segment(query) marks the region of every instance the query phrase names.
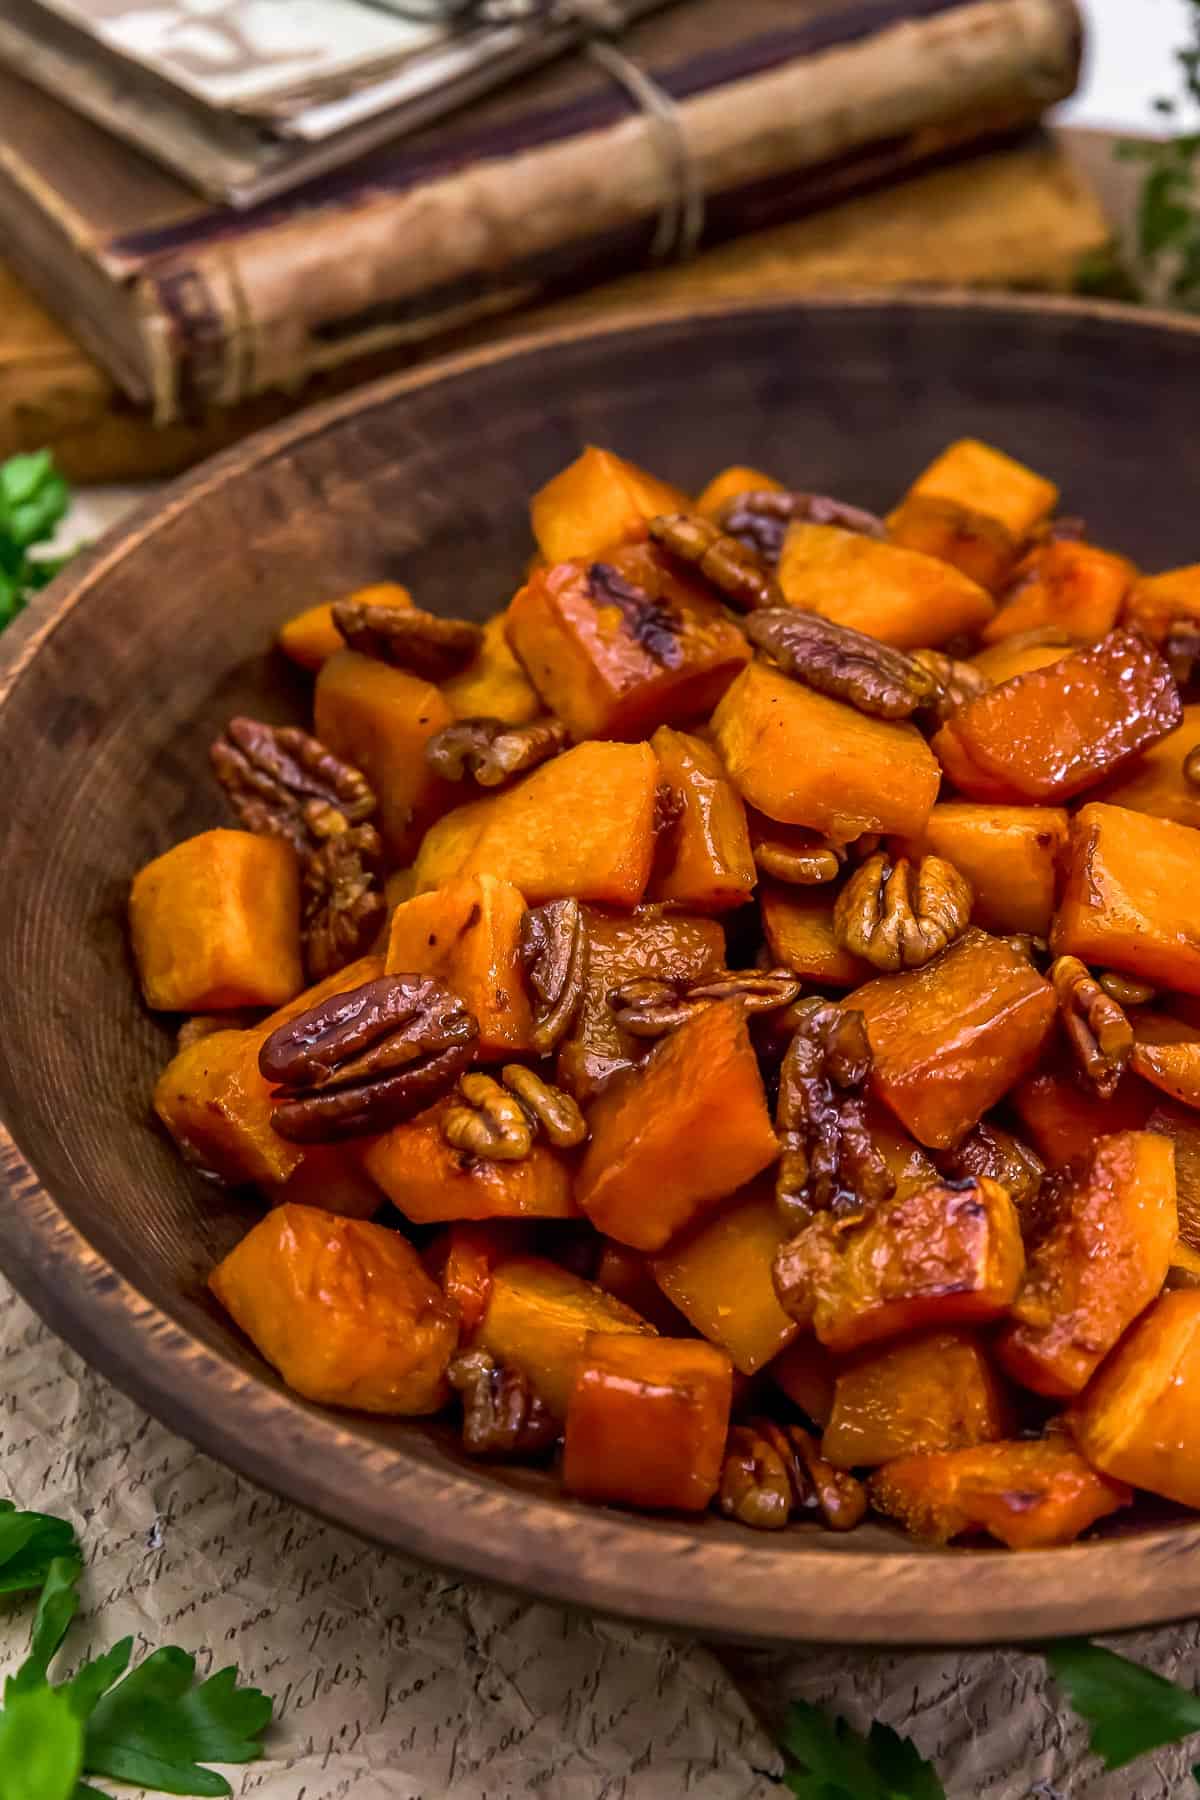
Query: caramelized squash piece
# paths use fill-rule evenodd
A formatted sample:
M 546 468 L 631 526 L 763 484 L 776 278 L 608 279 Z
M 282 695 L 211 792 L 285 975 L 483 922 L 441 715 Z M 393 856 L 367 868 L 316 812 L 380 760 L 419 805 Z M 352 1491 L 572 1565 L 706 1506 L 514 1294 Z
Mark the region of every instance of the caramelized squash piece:
M 521 1371 L 557 1419 L 565 1419 L 578 1359 L 590 1334 L 610 1332 L 656 1335 L 652 1326 L 621 1302 L 551 1261 L 529 1255 L 504 1260 L 494 1267 L 486 1308 L 475 1335 L 475 1345 L 489 1352 L 499 1364 Z
M 832 1413 L 837 1373 L 841 1363 L 815 1336 L 804 1334 L 792 1342 L 769 1366 L 769 1377 L 795 1405 L 819 1428 L 826 1426 Z
M 993 595 L 1005 584 L 1017 559 L 1020 548 L 1004 525 L 982 513 L 971 511 L 953 501 L 930 496 L 910 495 L 887 519 L 890 542 L 949 564 Z
M 1177 1235 L 1173 1145 L 1168 1138 L 1148 1132 L 1125 1132 L 1099 1139 L 1089 1157 L 1054 1194 L 1049 1224 L 1030 1249 L 1026 1274 L 1012 1309 L 1012 1323 L 998 1336 L 997 1351 L 1003 1366 L 1014 1379 L 1041 1394 L 1061 1398 L 1079 1393 L 1122 1333 L 1162 1289 Z
M 1200 996 L 1200 942 L 1195 919 L 1196 897 L 1200 892 L 1200 830 L 1104 803 L 1089 803 L 1073 819 L 1062 898 L 1050 937 L 1055 954 L 1073 954 L 1088 963 L 1120 971 L 1153 984 Z
M 434 891 L 420 894 L 396 907 L 391 918 L 385 967 L 388 973 L 430 974 L 440 978 L 461 1000 L 479 1021 L 478 1052 L 483 1060 L 531 1052 L 533 1022 L 520 959 L 520 931 L 527 909 L 519 890 L 508 882 L 486 873 L 454 880 Z
M 728 1352 L 736 1369 L 748 1376 L 757 1372 L 797 1336 L 800 1328 L 780 1307 L 771 1272 L 776 1252 L 788 1234 L 776 1207 L 771 1183 L 762 1181 L 653 1260 L 653 1274 L 661 1289 L 701 1335 Z
M 1044 627 L 1004 638 L 975 654 L 969 661 L 992 686 L 998 686 L 1019 676 L 1053 665 L 1084 646 L 1059 628 Z
M 749 492 L 785 492 L 785 485 L 769 475 L 751 466 L 733 465 L 721 471 L 710 480 L 697 499 L 694 510 L 702 516 L 716 519 L 729 501 Z
M 548 710 L 563 720 L 576 742 L 593 737 L 635 739 L 649 736 L 658 725 L 680 723 L 708 713 L 752 652 L 744 635 L 707 588 L 672 566 L 651 544 L 640 544 L 613 551 L 603 562 L 563 561 L 535 574 L 513 600 L 507 616 L 508 641 Z
M 290 1387 L 312 1401 L 380 1414 L 421 1415 L 439 1411 L 449 1396 L 444 1372 L 458 1342 L 458 1315 L 428 1275 L 410 1244 L 397 1231 L 295 1205 L 275 1207 L 212 1272 L 208 1282 L 216 1297 Z
M 860 1353 L 838 1371 L 831 1415 L 822 1439 L 822 1454 L 838 1468 L 874 1467 L 912 1453 L 957 1449 L 1004 1438 L 1009 1425 L 1009 1410 L 1001 1385 L 991 1367 L 981 1341 L 965 1330 L 928 1333 Z
M 1137 577 L 1136 567 L 1124 557 L 1083 542 L 1050 540 L 1033 549 L 1016 570 L 1013 588 L 994 619 L 982 629 L 984 643 L 995 643 L 1014 635 L 1048 626 L 1060 628 L 1084 642 L 1097 642 L 1115 628 L 1123 601 Z
M 778 580 L 787 601 L 902 649 L 936 646 L 961 634 L 975 632 L 991 618 L 995 609 L 990 593 L 950 564 L 911 549 L 832 526 L 795 521 L 787 529 L 778 566 Z
M 459 1315 L 461 1343 L 468 1344 L 484 1318 L 490 1296 L 493 1271 L 501 1261 L 510 1259 L 519 1253 L 521 1226 L 510 1220 L 453 1222 L 424 1251 L 423 1262 Z
M 1055 1024 L 1057 1008 L 1053 990 L 1025 958 L 1004 941 L 971 927 L 935 961 L 919 969 L 875 979 L 847 996 L 845 1004 L 863 1012 L 873 1055 L 873 1090 L 922 1145 L 937 1149 L 952 1146 L 1034 1066 Z
M 308 608 L 286 621 L 279 631 L 277 641 L 281 650 L 300 666 L 316 673 L 332 656 L 346 649 L 346 642 L 333 620 L 333 602 L 323 602 Z M 410 590 L 398 583 L 385 581 L 367 586 L 343 596 L 346 601 L 402 609 L 412 608 L 413 602 Z
M 879 1470 L 868 1483 L 871 1501 L 880 1512 L 897 1519 L 913 1537 L 939 1546 L 967 1533 L 986 1533 L 1015 1550 L 1045 1549 L 1071 1543 L 1094 1522 L 1132 1503 L 1131 1489 L 1091 1468 L 1063 1435 L 1039 1441 L 1006 1441 L 957 1450 L 905 1456 Z
M 1018 543 L 1053 512 L 1059 497 L 1058 487 L 1014 459 L 979 440 L 965 439 L 952 443 L 920 475 L 909 490 L 909 497 L 932 498 L 950 501 L 970 511 L 983 514 L 1001 523 Z
M 1055 804 L 1080 794 L 1173 730 L 1182 719 L 1178 689 L 1164 661 L 1146 642 L 1125 632 L 1112 632 L 1106 639 L 1037 671 L 1014 678 L 959 708 L 933 738 L 933 747 L 952 783 L 972 799 Z
M 762 926 L 774 965 L 788 967 L 798 975 L 821 987 L 851 988 L 870 977 L 871 966 L 843 947 L 833 929 L 834 895 L 825 885 L 811 887 L 795 886 L 764 880 L 758 892 Z
M 517 1161 L 497 1161 L 465 1155 L 446 1143 L 440 1124 L 453 1099 L 448 1097 L 415 1117 L 370 1140 L 363 1151 L 363 1166 L 391 1201 L 411 1221 L 418 1224 L 511 1217 L 566 1218 L 577 1214 L 572 1198 L 572 1159 L 543 1143 L 535 1143 L 527 1156 Z
M 976 895 L 971 919 L 991 932 L 1047 935 L 1054 910 L 1058 863 L 1068 842 L 1069 820 L 1066 809 L 945 802 L 934 806 L 921 839 L 904 847 L 911 857 L 932 853 L 950 862 L 970 883 Z
M 667 1297 L 654 1278 L 652 1260 L 644 1253 L 606 1239 L 594 1273 L 595 1284 L 650 1322 L 661 1334 L 670 1337 L 687 1336 L 691 1330 L 687 1319 Z
M 715 1494 L 722 1469 L 732 1395 L 732 1371 L 728 1357 L 711 1345 L 691 1339 L 641 1338 L 597 1334 L 588 1336 L 578 1362 L 566 1417 L 562 1471 L 565 1490 L 592 1501 L 680 1511 L 703 1511 Z
M 1118 1132 L 1138 1132 L 1145 1128 L 1156 1100 L 1150 1088 L 1126 1073 L 1112 1098 L 1103 1100 L 1066 1065 L 1041 1069 L 1015 1086 L 1009 1099 L 1035 1149 L 1051 1169 L 1088 1158 L 1099 1137 Z
M 645 537 L 648 521 L 660 515 L 690 511 L 690 496 L 611 452 L 591 446 L 536 493 L 531 503 L 531 525 L 539 550 L 549 564 L 575 557 L 589 558 L 613 547 Z
M 1168 1137 L 1174 1148 L 1178 1224 L 1181 1243 L 1193 1252 L 1200 1252 L 1200 1113 L 1159 1098 L 1143 1127 L 1147 1130 Z
M 1136 1074 L 1159 1090 L 1186 1107 L 1200 1108 L 1200 1029 L 1170 1016 L 1141 1011 L 1134 1020 L 1135 1042 L 1131 1065 Z
M 1200 1508 L 1200 1422 L 1195 1399 L 1200 1381 L 1200 1291 L 1182 1290 L 1161 1295 L 1116 1347 L 1071 1413 L 1069 1422 L 1088 1461 L 1108 1476 L 1193 1508 Z
M 663 726 L 655 732 L 650 744 L 659 761 L 660 781 L 668 785 L 682 808 L 678 818 L 660 837 L 647 898 L 701 912 L 719 912 L 742 904 L 750 898 L 756 878 L 745 807 L 712 748 L 700 738 Z
M 779 1154 L 762 1082 L 740 1000 L 721 1001 L 693 1015 L 657 1047 L 644 1065 L 619 1075 L 596 1101 L 589 1116 L 592 1138 L 585 1152 L 576 1190 L 578 1204 L 601 1232 L 641 1250 L 658 1251 L 720 1199 L 736 1191 L 773 1162 Z
M 934 1184 L 892 1199 L 861 1219 L 840 1219 L 822 1212 L 780 1251 L 776 1264 L 776 1288 L 787 1311 L 802 1325 L 811 1325 L 820 1341 L 835 1353 L 926 1328 L 985 1323 L 1002 1316 L 1013 1301 L 1025 1263 L 1018 1218 L 1005 1189 L 984 1177 L 975 1183 Z
M 1134 586 L 1126 601 L 1123 613 L 1123 623 L 1131 630 L 1139 632 L 1153 643 L 1162 645 L 1175 622 L 1194 625 L 1200 618 L 1200 563 L 1141 578 Z
M 1099 789 L 1096 797 L 1106 803 L 1167 819 L 1192 828 L 1200 828 L 1200 789 L 1186 778 L 1183 766 L 1188 755 L 1200 742 L 1200 705 L 1184 705 L 1182 722 L 1177 728 L 1142 754 L 1119 775 Z
M 386 1196 L 361 1165 L 361 1145 L 352 1143 L 329 1143 L 293 1147 L 302 1150 L 301 1160 L 284 1181 L 271 1180 L 260 1183 L 261 1191 L 269 1206 L 292 1204 L 311 1207 L 346 1218 L 368 1220 L 374 1217 L 385 1204 Z M 271 1136 L 282 1142 L 273 1131 Z
M 642 896 L 651 870 L 655 842 L 654 821 L 658 763 L 649 745 L 588 742 L 550 760 L 504 792 L 454 809 L 429 830 L 417 854 L 415 883 L 418 893 L 444 885 L 454 878 L 489 873 L 516 885 L 530 906 L 566 896 L 633 907 Z
M 454 801 L 455 787 L 435 776 L 425 763 L 424 750 L 427 740 L 452 721 L 453 714 L 437 687 L 383 661 L 345 649 L 325 663 L 317 679 L 314 703 L 314 732 L 338 756 L 363 771 L 380 801 L 377 824 L 389 855 L 398 862 L 409 860 L 427 826 Z
M 297 854 L 286 840 L 236 830 L 214 829 L 184 840 L 142 868 L 132 883 L 129 904 L 130 931 L 145 1003 L 157 1011 L 217 1012 L 235 1008 L 280 1005 L 297 993 L 303 981 L 300 947 L 300 881 Z
M 937 795 L 941 771 L 915 726 L 869 717 L 850 706 L 799 685 L 764 663 L 754 662 L 739 675 L 714 712 L 711 726 L 723 763 L 745 800 L 773 820 L 807 827 L 843 843 L 870 831 L 916 837 L 924 828 Z
M 509 726 L 521 726 L 531 722 L 543 712 L 540 698 L 521 667 L 508 641 L 506 613 L 497 613 L 483 624 L 483 641 L 478 655 L 468 667 L 442 684 L 442 694 L 455 719 L 474 718 L 498 719 Z

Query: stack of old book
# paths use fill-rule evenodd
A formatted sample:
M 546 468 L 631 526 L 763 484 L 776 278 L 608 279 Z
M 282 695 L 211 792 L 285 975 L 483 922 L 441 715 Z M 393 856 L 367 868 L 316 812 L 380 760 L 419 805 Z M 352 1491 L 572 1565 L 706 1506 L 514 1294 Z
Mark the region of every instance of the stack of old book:
M 580 311 L 846 284 L 944 281 L 1061 287 L 1106 229 L 1090 194 L 1048 139 L 1028 134 L 1077 81 L 1081 31 L 1075 0 L 684 0 L 155 0 L 5 0 L 0 9 L 0 328 L 0 453 L 49 440 L 83 479 L 174 469 L 298 402 L 453 344 Z

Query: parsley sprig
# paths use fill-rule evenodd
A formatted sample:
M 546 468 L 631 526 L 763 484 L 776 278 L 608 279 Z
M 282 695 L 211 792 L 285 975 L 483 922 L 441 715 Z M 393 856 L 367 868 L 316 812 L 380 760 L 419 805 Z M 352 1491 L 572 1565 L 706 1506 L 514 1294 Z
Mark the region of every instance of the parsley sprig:
M 38 546 L 50 542 L 69 505 L 70 492 L 49 451 L 17 455 L 0 464 L 0 631 L 22 610 L 32 596 L 52 579 L 68 558 L 31 554 Z

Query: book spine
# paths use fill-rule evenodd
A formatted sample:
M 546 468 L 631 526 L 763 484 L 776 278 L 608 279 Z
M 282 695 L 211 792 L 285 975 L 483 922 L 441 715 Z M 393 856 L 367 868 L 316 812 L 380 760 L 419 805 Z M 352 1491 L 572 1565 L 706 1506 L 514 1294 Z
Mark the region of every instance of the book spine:
M 137 302 L 157 417 L 164 422 L 274 388 L 293 388 L 309 376 L 383 349 L 420 348 L 473 320 L 644 264 L 676 180 L 656 121 L 633 112 L 604 129 L 462 167 L 402 193 L 368 191 L 338 206 L 297 215 L 154 262 L 138 282 Z M 1004 128 L 1027 126 L 1074 89 L 1082 34 L 1074 0 L 970 0 L 687 98 L 676 112 L 695 181 L 708 201 L 704 243 L 781 220 L 870 181 Z

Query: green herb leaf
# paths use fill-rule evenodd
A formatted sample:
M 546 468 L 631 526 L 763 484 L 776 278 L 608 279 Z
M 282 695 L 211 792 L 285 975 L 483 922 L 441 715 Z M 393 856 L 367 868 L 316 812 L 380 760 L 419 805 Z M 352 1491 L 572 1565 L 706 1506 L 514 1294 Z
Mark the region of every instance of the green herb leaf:
M 1144 1753 L 1200 1732 L 1200 1696 L 1113 1652 L 1083 1640 L 1070 1640 L 1046 1647 L 1044 1654 L 1054 1675 L 1065 1690 L 1073 1707 L 1090 1726 L 1089 1746 L 1109 1770 L 1122 1767 Z
M 223 1670 L 194 1687 L 195 1658 L 177 1648 L 165 1648 L 151 1655 L 95 1706 L 87 1725 L 83 1770 L 180 1795 L 227 1796 L 232 1792 L 224 1778 L 198 1766 L 202 1762 L 246 1763 L 261 1755 L 261 1737 L 271 1720 L 274 1703 L 257 1689 L 238 1686 L 236 1668 Z
M 45 1685 L 48 1679 L 49 1664 L 57 1652 L 79 1608 L 77 1585 L 81 1571 L 81 1564 L 74 1558 L 57 1558 L 51 1563 L 35 1617 L 28 1656 L 16 1673 L 8 1678 L 5 1687 L 5 1706 L 9 1704 L 13 1696 Z
M 6 1800 L 74 1800 L 82 1762 L 83 1728 L 61 1691 L 44 1686 L 13 1696 L 0 1716 L 0 1792 Z
M 920 1756 L 913 1743 L 876 1721 L 865 1738 L 841 1718 L 833 1719 L 817 1708 L 802 1702 L 791 1705 L 781 1744 L 790 1765 L 784 1776 L 784 1785 L 804 1800 L 946 1800 L 944 1789 L 933 1767 Z
M 1 1501 L 0 1506 L 0 1594 L 29 1591 L 42 1587 L 54 1558 L 71 1558 L 81 1562 L 81 1554 L 73 1528 L 65 1521 L 41 1513 L 16 1511 L 11 1501 Z
M 30 557 L 32 547 L 50 542 L 70 503 L 70 488 L 57 469 L 49 450 L 15 456 L 0 464 L 0 631 L 18 615 L 32 594 L 47 584 L 69 558 L 57 557 Z
M 61 1689 L 70 1699 L 73 1709 L 82 1720 L 89 1718 L 101 1699 L 126 1672 L 132 1655 L 133 1639 L 127 1636 L 104 1655 L 84 1663 L 71 1680 L 63 1684 Z

